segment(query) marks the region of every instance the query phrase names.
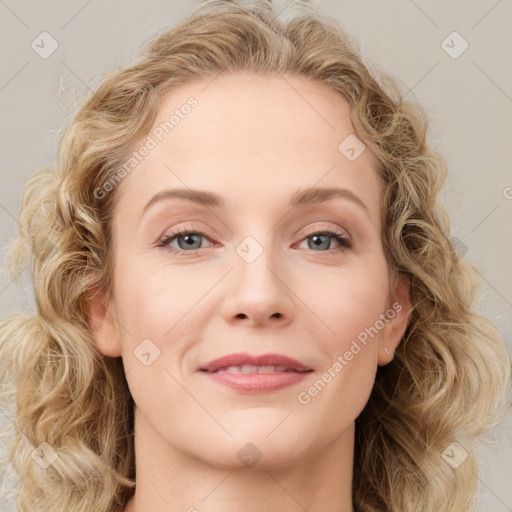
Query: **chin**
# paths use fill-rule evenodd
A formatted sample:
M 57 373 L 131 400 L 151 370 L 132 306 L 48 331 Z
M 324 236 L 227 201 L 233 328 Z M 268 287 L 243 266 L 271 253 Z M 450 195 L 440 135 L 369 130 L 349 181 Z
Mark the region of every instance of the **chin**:
M 295 465 L 307 456 L 308 448 L 307 444 L 311 439 L 297 437 L 291 433 L 289 429 L 284 428 L 279 432 L 279 428 L 269 434 L 272 429 L 245 429 L 243 434 L 231 431 L 234 437 L 228 439 L 226 434 L 221 440 L 210 437 L 211 444 L 204 446 L 203 450 L 195 454 L 201 461 L 211 466 L 230 471 L 241 470 L 248 470 L 252 471 L 280 469 Z

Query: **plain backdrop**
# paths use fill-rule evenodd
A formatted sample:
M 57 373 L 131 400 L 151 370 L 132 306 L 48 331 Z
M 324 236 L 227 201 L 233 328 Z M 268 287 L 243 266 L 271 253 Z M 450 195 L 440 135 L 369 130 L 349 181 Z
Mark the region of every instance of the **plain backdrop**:
M 359 44 L 367 62 L 400 79 L 406 98 L 419 101 L 430 115 L 430 143 L 447 161 L 449 173 L 444 194 L 452 224 L 453 236 L 460 251 L 477 265 L 484 278 L 484 284 L 477 308 L 497 325 L 512 352 L 512 171 L 510 150 L 512 137 L 512 70 L 510 63 L 512 44 L 512 2 L 508 0 L 464 0 L 450 1 L 402 0 L 319 0 L 313 3 L 321 11 L 337 19 Z M 95 87 L 109 71 L 128 64 L 136 55 L 142 44 L 165 27 L 170 27 L 190 13 L 198 2 L 179 0 L 152 0 L 133 2 L 86 0 L 50 0 L 45 2 L 0 0 L 0 148 L 0 244 L 3 248 L 1 264 L 5 266 L 5 247 L 17 230 L 17 219 L 24 182 L 31 173 L 55 161 L 59 131 L 72 112 L 74 100 Z M 478 455 L 481 466 L 479 511 L 512 512 L 512 413 L 509 407 L 506 419 L 478 445 Z M 0 320 L 14 313 L 35 310 L 29 272 L 26 268 L 20 276 L 24 285 L 19 288 L 4 270 L 0 277 Z M 4 477 L 6 489 L 0 497 L 0 510 L 15 511 L 10 498 L 18 483 L 15 479 Z M 277 2 L 278 11 L 284 10 L 289 2 Z M 10 421 L 9 414 L 3 412 L 0 421 Z

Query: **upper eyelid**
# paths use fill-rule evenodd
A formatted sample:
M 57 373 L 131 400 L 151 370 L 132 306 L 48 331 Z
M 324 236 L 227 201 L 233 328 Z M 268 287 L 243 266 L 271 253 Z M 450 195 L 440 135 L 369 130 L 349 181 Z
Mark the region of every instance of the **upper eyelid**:
M 326 226 L 322 227 L 312 228 L 299 239 L 299 242 L 315 234 L 320 234 L 324 232 L 332 237 L 339 236 L 347 240 L 352 244 L 354 243 L 353 237 L 348 232 L 346 229 L 332 226 Z M 214 237 L 210 236 L 206 230 L 202 228 L 198 228 L 184 225 L 186 226 L 181 226 L 163 235 L 160 239 L 161 240 L 166 238 L 170 240 L 174 240 L 180 236 L 191 233 L 206 237 L 210 242 L 215 243 Z

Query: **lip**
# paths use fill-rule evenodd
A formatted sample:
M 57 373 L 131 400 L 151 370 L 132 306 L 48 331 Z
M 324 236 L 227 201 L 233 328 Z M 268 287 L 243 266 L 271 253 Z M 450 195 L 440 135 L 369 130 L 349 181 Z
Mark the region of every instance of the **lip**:
M 271 354 L 253 355 L 246 353 L 235 353 L 215 359 L 200 367 L 199 370 L 210 372 L 214 372 L 222 368 L 226 368 L 230 366 L 240 366 L 244 365 L 263 366 L 281 366 L 285 367 L 289 370 L 300 371 L 310 371 L 313 369 L 306 365 L 290 357 L 278 354 Z
M 290 386 L 303 380 L 314 369 L 290 357 L 278 354 L 253 355 L 245 353 L 237 353 L 218 358 L 200 367 L 199 371 L 205 376 L 222 385 L 238 391 L 254 393 L 270 392 Z M 263 366 L 278 366 L 285 367 L 286 371 L 259 373 L 239 373 L 219 371 L 230 366 L 244 366 L 242 365 Z

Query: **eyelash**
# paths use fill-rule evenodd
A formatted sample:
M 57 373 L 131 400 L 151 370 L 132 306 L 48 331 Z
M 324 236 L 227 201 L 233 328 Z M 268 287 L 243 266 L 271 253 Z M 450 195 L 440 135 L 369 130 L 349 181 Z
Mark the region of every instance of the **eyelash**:
M 157 247 L 167 248 L 171 250 L 171 252 L 179 256 L 194 256 L 201 249 L 195 249 L 187 251 L 168 247 L 168 244 L 180 236 L 187 234 L 199 235 L 209 239 L 207 235 L 202 232 L 187 228 L 188 227 L 181 227 L 166 235 L 161 239 L 159 244 Z M 315 251 L 315 252 L 344 251 L 352 248 L 352 244 L 350 240 L 346 238 L 343 234 L 334 229 L 328 229 L 312 232 L 305 237 L 301 241 L 316 235 L 331 235 L 336 241 L 340 243 L 340 247 L 324 251 Z

